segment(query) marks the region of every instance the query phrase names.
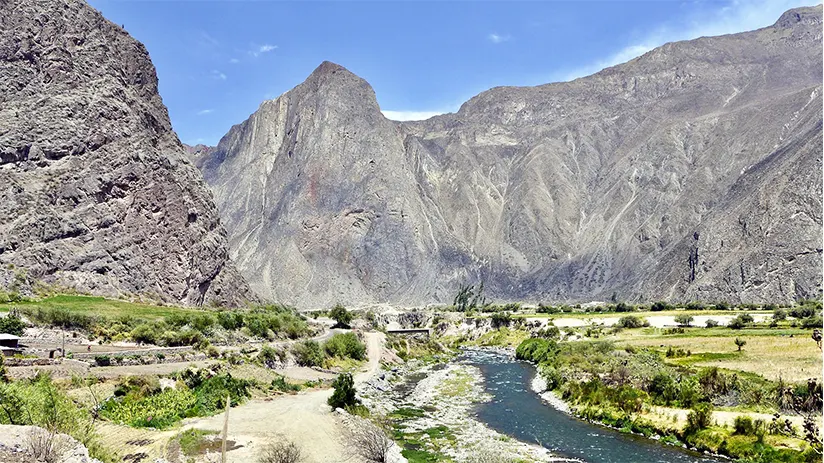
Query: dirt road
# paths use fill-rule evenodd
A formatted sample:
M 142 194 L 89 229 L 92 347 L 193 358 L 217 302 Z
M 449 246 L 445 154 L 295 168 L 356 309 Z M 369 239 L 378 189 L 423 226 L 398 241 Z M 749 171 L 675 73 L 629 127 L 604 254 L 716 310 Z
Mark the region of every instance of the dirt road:
M 229 437 L 242 447 L 228 452 L 229 462 L 243 462 L 254 461 L 258 451 L 263 444 L 280 434 L 292 440 L 300 446 L 306 454 L 308 462 L 357 462 L 358 459 L 348 455 L 340 439 L 341 433 L 340 424 L 325 401 L 331 396 L 332 390 L 315 390 L 268 400 L 254 400 L 233 409 L 229 413 Z M 367 380 L 379 370 L 383 339 L 383 333 L 365 333 L 369 363 L 354 377 L 357 385 Z M 218 431 L 222 430 L 224 414 L 212 417 L 187 420 L 184 424 L 184 429 L 194 428 Z

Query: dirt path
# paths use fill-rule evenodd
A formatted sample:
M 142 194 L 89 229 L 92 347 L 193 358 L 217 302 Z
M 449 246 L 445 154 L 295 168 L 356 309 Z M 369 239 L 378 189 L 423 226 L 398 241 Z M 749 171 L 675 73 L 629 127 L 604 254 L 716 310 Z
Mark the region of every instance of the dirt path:
M 228 461 L 233 462 L 253 462 L 261 446 L 269 440 L 281 434 L 294 441 L 304 450 L 308 462 L 322 463 L 329 462 L 359 461 L 347 455 L 343 444 L 340 440 L 341 433 L 340 424 L 326 402 L 332 391 L 328 389 L 310 391 L 268 400 L 254 400 L 233 409 L 229 413 L 229 437 L 242 447 L 228 452 Z M 365 333 L 369 360 L 362 371 L 355 376 L 356 383 L 360 384 L 367 380 L 379 370 L 383 339 L 383 333 Z M 211 417 L 185 420 L 183 429 L 195 428 L 218 431 L 222 430 L 224 414 Z

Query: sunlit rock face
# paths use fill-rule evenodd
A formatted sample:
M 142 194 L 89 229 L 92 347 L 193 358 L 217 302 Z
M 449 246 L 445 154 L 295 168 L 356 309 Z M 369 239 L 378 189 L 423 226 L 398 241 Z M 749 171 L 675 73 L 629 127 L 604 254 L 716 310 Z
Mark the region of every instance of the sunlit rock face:
M 821 7 L 788 10 L 773 26 L 752 32 L 667 44 L 631 61 L 574 81 L 531 87 L 497 87 L 470 99 L 457 112 L 418 122 L 392 122 L 383 117 L 370 85 L 337 64 L 324 62 L 305 82 L 260 108 L 196 161 L 213 191 L 229 236 L 230 253 L 241 272 L 261 296 L 307 308 L 343 304 L 391 303 L 409 305 L 451 301 L 460 283 L 484 281 L 487 295 L 497 299 L 542 301 L 629 300 L 783 301 L 821 295 L 822 164 L 822 76 Z
M 0 269 L 0 280 L 8 279 L 8 273 L 26 270 L 30 278 L 103 295 L 138 295 L 169 302 L 191 305 L 213 302 L 237 305 L 254 295 L 229 260 L 226 236 L 210 191 L 173 132 L 166 109 L 158 93 L 156 74 L 145 47 L 82 1 L 73 0 L 0 0 Z

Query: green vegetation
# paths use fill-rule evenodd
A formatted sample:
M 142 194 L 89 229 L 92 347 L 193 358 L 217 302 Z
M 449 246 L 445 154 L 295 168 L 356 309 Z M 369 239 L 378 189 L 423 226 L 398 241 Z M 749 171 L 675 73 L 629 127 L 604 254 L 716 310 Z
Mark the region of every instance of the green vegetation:
M 165 429 L 176 424 L 182 419 L 188 417 L 213 415 L 223 410 L 227 395 L 231 400 L 231 405 L 236 406 L 251 396 L 249 389 L 254 385 L 250 381 L 234 378 L 228 373 L 213 374 L 207 370 L 188 369 L 177 375 L 178 385 L 175 389 L 170 388 L 161 391 L 159 386 L 142 380 L 126 379 L 119 385 L 114 397 L 101 405 L 100 415 L 109 420 L 135 427 L 147 427 L 159 429 Z
M 366 346 L 360 341 L 355 333 L 349 332 L 347 333 L 335 333 L 324 345 L 324 350 L 328 356 L 343 359 L 350 358 L 356 360 L 366 360 Z
M 47 374 L 40 374 L 30 380 L 22 380 L 9 383 L 0 383 L 0 423 L 5 424 L 40 426 L 48 431 L 68 434 L 87 446 L 92 457 L 105 461 L 114 461 L 114 457 L 102 446 L 95 431 L 95 421 L 97 417 L 94 411 L 79 406 L 54 384 Z
M 661 353 L 649 348 L 618 350 L 612 342 L 604 341 L 562 343 L 540 338 L 530 338 L 521 343 L 516 350 L 517 358 L 536 362 L 548 388 L 573 405 L 582 417 L 599 421 L 617 428 L 649 435 L 653 434 L 668 435 L 697 448 L 754 461 L 801 461 L 820 451 L 820 440 L 806 430 L 807 424 L 814 429 L 815 415 L 820 418 L 821 384 L 815 380 L 795 385 L 767 380 L 755 374 L 729 373 L 716 367 L 696 368 L 669 363 Z M 804 431 L 779 422 L 772 428 L 776 437 L 745 440 L 736 431 L 713 425 L 712 412 L 715 402 L 741 409 L 770 407 L 774 412 L 799 413 L 809 418 Z M 677 429 L 673 424 L 649 419 L 645 413 L 656 406 L 690 409 L 685 428 Z M 692 355 L 673 349 L 672 358 Z M 796 450 L 803 437 L 807 442 L 805 451 Z
M 360 405 L 360 401 L 356 396 L 356 392 L 352 375 L 348 373 L 345 373 L 338 376 L 332 385 L 334 389 L 332 396 L 328 400 L 328 404 L 331 406 L 333 410 L 339 408 L 348 409 Z
M 97 297 L 59 295 L 36 301 L 19 303 L 12 305 L 35 324 L 46 326 L 85 331 L 91 339 L 98 339 L 104 342 L 113 341 L 127 341 L 164 346 L 192 345 L 205 347 L 210 339 L 220 337 L 227 332 L 237 331 L 247 336 L 271 340 L 287 338 L 296 339 L 308 333 L 308 327 L 304 319 L 292 309 L 278 305 L 257 306 L 249 309 L 224 312 L 167 307 L 113 300 Z M 0 308 L 13 306 L 0 304 Z
M 329 313 L 329 317 L 336 321 L 335 327 L 348 328 L 350 323 L 354 318 L 354 314 L 348 311 L 345 307 L 338 303 Z
M 15 314 L 9 314 L 8 316 L 0 319 L 0 333 L 4 333 L 11 334 L 17 336 L 22 336 L 25 328 L 25 323 Z

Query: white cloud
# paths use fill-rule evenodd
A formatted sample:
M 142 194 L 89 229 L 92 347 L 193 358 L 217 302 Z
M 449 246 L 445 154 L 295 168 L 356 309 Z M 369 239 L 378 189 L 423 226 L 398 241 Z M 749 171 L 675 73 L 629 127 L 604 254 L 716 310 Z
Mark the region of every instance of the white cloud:
M 446 111 L 402 111 L 382 110 L 383 115 L 388 119 L 396 121 L 414 121 L 423 120 L 448 112 Z
M 220 80 L 227 80 L 227 75 L 217 70 L 212 70 L 211 72 L 210 70 L 210 75 L 213 79 Z
M 210 114 L 214 112 L 214 109 L 204 109 L 199 111 L 195 114 L 199 116 L 206 115 Z
M 253 49 L 248 52 L 251 56 L 256 57 L 275 50 L 279 47 L 277 45 L 265 44 L 263 45 L 253 47 Z
M 557 73 L 549 81 L 567 81 L 592 74 L 601 70 L 630 60 L 666 43 L 684 40 L 689 40 L 704 36 L 713 36 L 729 34 L 752 30 L 768 26 L 774 23 L 786 10 L 808 4 L 809 0 L 733 0 L 731 4 L 723 7 L 703 12 L 687 21 L 686 27 L 680 26 L 675 30 L 670 26 L 662 26 L 651 32 L 644 38 L 626 46 L 601 59 L 575 69 Z
M 508 41 L 512 38 L 508 35 L 501 35 L 497 33 L 492 33 L 490 34 L 489 34 L 488 38 L 492 43 L 497 44 Z
M 229 61 L 229 63 L 234 64 L 236 64 L 240 62 L 240 60 L 236 58 L 231 58 Z

